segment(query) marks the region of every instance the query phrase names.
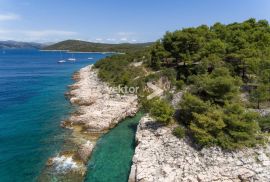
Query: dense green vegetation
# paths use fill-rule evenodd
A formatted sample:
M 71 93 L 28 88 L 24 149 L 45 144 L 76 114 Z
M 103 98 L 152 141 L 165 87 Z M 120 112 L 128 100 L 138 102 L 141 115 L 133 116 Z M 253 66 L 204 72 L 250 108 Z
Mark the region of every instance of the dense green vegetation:
M 260 127 L 262 131 L 266 132 L 270 132 L 270 115 L 266 115 L 266 116 L 259 118 L 258 122 Z
M 164 37 L 155 44 L 152 49 L 151 52 L 152 59 L 149 61 L 149 65 L 154 69 L 162 69 L 162 67 L 174 67 L 178 72 L 178 79 L 182 79 L 186 81 L 191 75 L 201 75 L 212 72 L 215 68 L 226 67 L 230 72 L 231 76 L 236 77 L 236 76 L 241 77 L 242 81 L 250 93 L 250 101 L 256 102 L 256 107 L 260 109 L 260 104 L 270 99 L 269 78 L 270 80 L 270 27 L 267 21 L 265 20 L 256 21 L 255 19 L 250 19 L 242 23 L 235 23 L 227 25 L 217 23 L 210 27 L 204 25 L 194 28 L 187 28 L 173 32 L 167 32 Z M 227 80 L 227 83 L 231 82 L 233 80 Z M 207 78 L 202 78 L 205 82 Z M 222 80 L 222 74 L 220 78 Z
M 212 145 L 217 144 L 224 148 L 229 149 L 240 148 L 246 146 L 248 147 L 253 146 L 263 141 L 261 137 L 258 135 L 259 131 L 259 127 L 257 121 L 258 117 L 257 113 L 251 112 L 245 112 L 244 108 L 238 104 L 232 103 L 226 103 L 224 107 L 220 107 L 213 105 L 204 112 L 200 114 L 195 112 L 192 113 L 193 117 L 194 117 L 187 126 L 190 130 L 196 142 L 202 146 L 207 145 Z
M 151 102 L 150 115 L 159 122 L 165 124 L 169 124 L 171 122 L 172 118 L 172 116 L 174 112 L 173 108 L 171 107 L 169 103 L 168 104 L 165 100 L 157 99 Z
M 153 43 L 140 43 L 134 44 L 126 43 L 116 44 L 96 43 L 83 41 L 75 40 L 66 40 L 46 47 L 43 49 L 48 50 L 68 50 L 72 51 L 91 52 L 124 52 L 124 53 L 128 52 L 132 52 L 141 50 L 151 45 Z
M 169 103 L 172 97 L 172 93 L 181 90 L 184 94 L 178 106 L 179 114 L 177 121 L 179 126 L 172 132 L 180 138 L 184 137 L 186 132 L 199 146 L 208 146 L 217 145 L 225 149 L 233 149 L 245 147 L 251 147 L 257 144 L 264 142 L 263 132 L 269 131 L 270 121 L 268 116 L 262 117 L 252 110 L 257 109 L 268 108 L 270 99 L 270 27 L 267 21 L 263 20 L 257 21 L 254 19 L 250 19 L 241 23 L 234 23 L 227 25 L 217 23 L 210 27 L 204 25 L 194 28 L 186 28 L 172 32 L 167 32 L 162 39 L 158 40 L 155 44 L 143 51 L 138 51 L 134 54 L 129 54 L 111 57 L 96 63 L 96 67 L 100 69 L 99 77 L 115 85 L 119 84 L 131 86 L 135 85 L 140 87 L 140 98 L 143 108 L 158 121 L 164 124 L 170 124 L 172 120 L 173 110 Z M 149 95 L 149 91 L 146 86 L 147 82 L 158 82 L 165 77 L 170 83 L 170 88 L 167 88 L 165 96 L 161 99 L 146 100 L 145 96 Z M 132 62 L 143 61 L 144 65 L 137 67 L 132 66 Z
M 171 32 L 167 32 L 164 37 L 155 44 L 151 51 L 151 59 L 149 62 L 149 66 L 156 70 L 164 69 L 162 67 L 173 68 L 177 71 L 177 80 L 182 80 L 188 85 L 190 93 L 184 95 L 183 99 L 179 106 L 181 113 L 179 122 L 185 125 L 196 142 L 201 145 L 218 145 L 222 147 L 231 149 L 246 146 L 253 146 L 261 141 L 259 122 L 261 127 L 267 128 L 268 119 L 261 120 L 255 112 L 248 111 L 244 108 L 240 96 L 240 88 L 247 94 L 251 105 L 257 108 L 261 108 L 261 104 L 267 105 L 270 98 L 270 87 L 269 83 L 270 76 L 270 28 L 268 22 L 264 20 L 257 21 L 254 19 L 250 19 L 242 23 L 236 23 L 225 25 L 218 23 L 210 27 L 204 25 L 194 28 L 188 28 Z
M 137 67 L 130 65 L 133 61 L 133 57 L 129 54 L 125 55 L 116 55 L 103 59 L 95 64 L 95 68 L 99 68 L 99 77 L 103 80 L 113 85 L 132 86 L 134 86 L 136 81 L 135 78 L 141 75 L 143 75 L 143 71 L 141 67 Z

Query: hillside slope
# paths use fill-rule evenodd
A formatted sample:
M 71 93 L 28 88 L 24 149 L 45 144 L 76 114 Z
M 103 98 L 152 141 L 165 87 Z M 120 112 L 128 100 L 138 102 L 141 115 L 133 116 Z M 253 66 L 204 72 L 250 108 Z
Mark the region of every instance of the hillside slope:
M 75 40 L 67 40 L 49 46 L 44 48 L 44 50 L 68 50 L 72 51 L 91 52 L 124 52 L 140 50 L 152 44 L 153 43 L 147 43 L 129 44 L 131 43 L 114 44 L 96 43 L 83 41 Z

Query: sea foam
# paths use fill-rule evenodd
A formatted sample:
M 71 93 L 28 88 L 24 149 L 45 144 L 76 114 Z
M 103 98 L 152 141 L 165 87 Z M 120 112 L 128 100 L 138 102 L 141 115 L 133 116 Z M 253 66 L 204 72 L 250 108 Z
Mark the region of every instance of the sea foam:
M 79 168 L 79 166 L 72 158 L 72 156 L 67 156 L 61 155 L 63 156 L 58 156 L 53 158 L 52 161 L 56 171 L 59 172 L 66 172 L 71 170 L 75 170 Z

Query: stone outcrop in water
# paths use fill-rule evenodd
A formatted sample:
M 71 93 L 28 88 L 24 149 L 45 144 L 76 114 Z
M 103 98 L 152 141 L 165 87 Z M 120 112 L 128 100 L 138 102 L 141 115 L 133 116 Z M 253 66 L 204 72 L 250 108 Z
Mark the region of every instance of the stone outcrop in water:
M 217 147 L 205 148 L 201 150 L 196 150 L 187 139 L 179 139 L 172 135 L 172 128 L 164 126 L 162 126 L 154 121 L 149 116 L 145 116 L 141 120 L 137 130 L 136 139 L 138 144 L 136 148 L 130 175 L 129 182 L 133 182 L 137 181 L 144 182 L 157 182 L 198 181 L 202 182 L 223 181 L 253 181 L 266 182 L 270 180 L 270 143 L 264 147 L 249 148 L 234 152 L 226 152 Z
M 85 163 L 87 163 L 88 159 L 91 154 L 94 147 L 94 144 L 89 141 L 88 141 L 84 144 L 80 145 L 78 150 L 77 153 L 80 159 Z

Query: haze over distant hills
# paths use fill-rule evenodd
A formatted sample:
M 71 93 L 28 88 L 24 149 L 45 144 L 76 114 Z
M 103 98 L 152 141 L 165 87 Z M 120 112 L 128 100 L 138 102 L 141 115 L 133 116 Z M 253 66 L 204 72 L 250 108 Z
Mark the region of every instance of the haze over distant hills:
M 145 43 L 137 43 L 133 44 L 129 43 L 111 44 L 105 43 L 97 43 L 84 41 L 74 40 L 67 40 L 42 48 L 45 50 L 68 50 L 72 51 L 91 52 L 126 52 L 131 50 L 135 51 L 149 46 L 154 43 L 151 42 Z
M 22 42 L 9 40 L 7 41 L 0 41 L 0 49 L 31 49 L 56 50 L 67 50 L 71 51 L 90 52 L 120 52 L 137 51 L 149 46 L 153 44 L 152 42 L 144 43 L 121 43 L 117 44 L 99 43 L 83 41 L 75 40 L 67 40 L 56 43 L 46 43 L 26 42 Z
M 32 42 L 22 42 L 7 40 L 9 41 L 0 41 L 0 49 L 4 49 L 17 48 L 29 48 L 40 49 L 44 47 L 45 46 L 47 46 L 47 44 L 44 44 Z

